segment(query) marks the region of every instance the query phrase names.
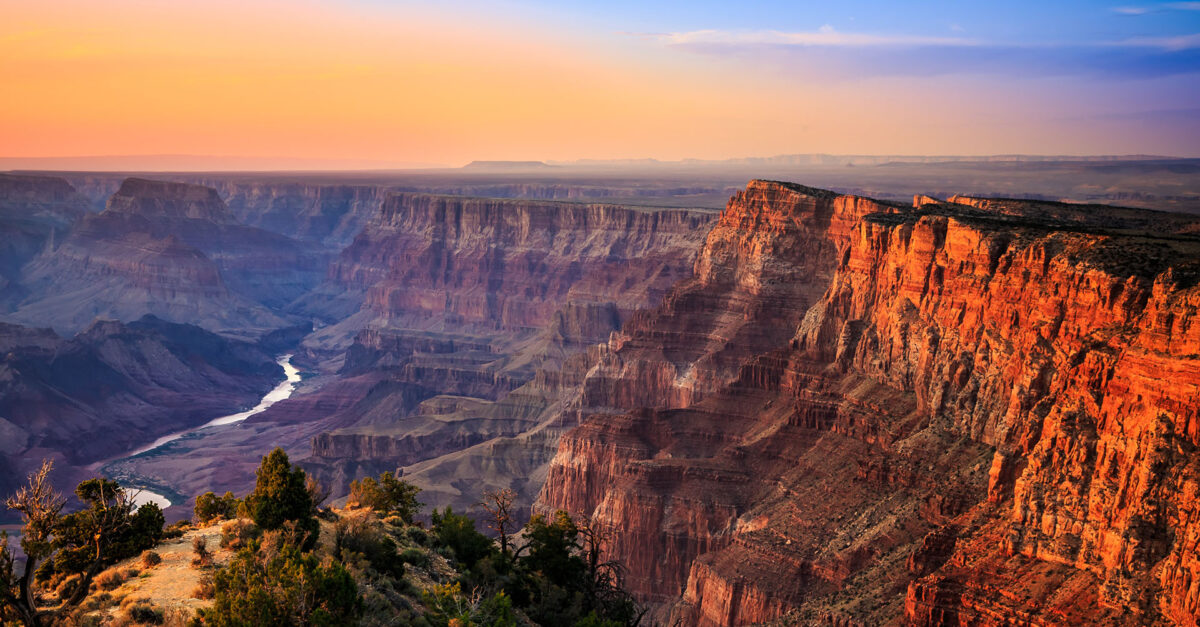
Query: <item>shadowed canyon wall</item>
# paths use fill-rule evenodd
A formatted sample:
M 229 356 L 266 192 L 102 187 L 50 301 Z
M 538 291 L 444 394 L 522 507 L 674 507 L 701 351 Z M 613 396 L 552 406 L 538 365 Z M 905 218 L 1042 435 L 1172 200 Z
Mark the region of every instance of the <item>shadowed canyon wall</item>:
M 10 317 L 21 323 L 49 325 L 65 332 L 78 331 L 100 316 L 130 321 L 147 313 L 236 335 L 253 336 L 300 322 L 281 313 L 280 309 L 310 291 L 322 278 L 329 256 L 317 247 L 240 223 L 212 188 L 130 178 L 113 194 L 103 212 L 83 215 L 57 244 L 46 248 L 23 268 L 20 280 L 27 295 L 17 303 Z

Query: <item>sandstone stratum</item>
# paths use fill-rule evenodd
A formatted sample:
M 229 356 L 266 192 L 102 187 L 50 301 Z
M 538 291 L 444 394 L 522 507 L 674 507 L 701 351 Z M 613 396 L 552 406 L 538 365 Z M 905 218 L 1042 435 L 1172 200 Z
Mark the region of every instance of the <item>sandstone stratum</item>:
M 694 278 L 678 283 L 656 309 L 637 313 L 603 348 L 570 407 L 582 424 L 563 435 L 536 507 L 590 514 L 612 533 L 611 557 L 626 564 L 630 586 L 669 623 L 710 626 L 759 623 L 864 625 L 1195 624 L 1200 610 L 1200 325 L 1195 324 L 1200 295 L 1200 220 L 1180 214 L 1034 201 L 920 197 L 909 207 L 776 182 L 752 181 L 725 209 L 697 257 Z

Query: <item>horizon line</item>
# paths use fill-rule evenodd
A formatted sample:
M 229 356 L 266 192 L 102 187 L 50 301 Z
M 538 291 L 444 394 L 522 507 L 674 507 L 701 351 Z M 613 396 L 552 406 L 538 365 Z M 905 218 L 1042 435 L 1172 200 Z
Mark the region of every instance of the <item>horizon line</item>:
M 589 167 L 643 164 L 666 166 L 715 165 L 764 165 L 760 162 L 807 159 L 851 160 L 856 159 L 881 160 L 951 160 L 963 162 L 986 159 L 999 162 L 1016 161 L 1108 161 L 1193 160 L 1200 156 L 1160 155 L 1141 153 L 1103 153 L 1081 154 L 1043 153 L 992 153 L 970 154 L 932 153 L 857 153 L 800 152 L 760 156 L 745 156 L 716 159 L 684 158 L 673 160 L 650 157 L 551 159 L 476 159 L 460 165 L 432 163 L 397 162 L 375 159 L 211 155 L 179 153 L 49 156 L 34 157 L 0 156 L 0 167 L 9 173 L 24 172 L 188 172 L 197 173 L 238 172 L 255 173 L 386 172 L 434 170 L 493 169 L 518 169 L 530 167 Z M 151 164 L 154 160 L 214 162 L 193 164 L 173 163 Z M 147 163 L 87 163 L 90 161 L 143 161 Z M 778 163 L 774 165 L 822 165 L 818 163 Z M 243 163 L 223 168 L 219 161 Z

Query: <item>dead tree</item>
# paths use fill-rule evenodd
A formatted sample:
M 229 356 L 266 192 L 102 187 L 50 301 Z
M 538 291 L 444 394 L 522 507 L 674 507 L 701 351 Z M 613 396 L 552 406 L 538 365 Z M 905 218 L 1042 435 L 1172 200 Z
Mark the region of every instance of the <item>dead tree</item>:
M 498 534 L 500 542 L 502 559 L 507 560 L 509 556 L 509 537 L 512 531 L 516 529 L 517 524 L 514 518 L 514 505 L 517 494 L 511 489 L 506 488 L 498 490 L 486 490 L 483 495 L 483 501 L 480 505 L 489 513 L 488 527 Z
M 38 471 L 29 475 L 28 484 L 6 500 L 7 507 L 20 513 L 24 523 L 20 544 L 27 558 L 22 574 L 17 576 L 14 566 L 14 557 L 9 547 L 6 533 L 0 551 L 0 602 L 4 609 L 4 614 L 11 614 L 26 626 L 39 626 L 44 613 L 37 607 L 34 592 L 35 587 L 34 576 L 39 564 L 54 553 L 53 538 L 66 499 L 54 489 L 49 480 L 49 475 L 53 467 L 53 462 L 47 458 Z
M 82 482 L 75 492 L 88 508 L 66 515 L 61 515 L 66 499 L 52 487 L 49 477 L 54 463 L 46 459 L 38 471 L 29 475 L 28 484 L 6 500 L 7 507 L 21 513 L 23 520 L 21 547 L 27 557 L 23 571 L 18 577 L 15 567 L 15 559 L 5 536 L 0 552 L 0 615 L 10 615 L 28 627 L 38 627 L 80 604 L 87 596 L 92 580 L 106 565 L 113 545 L 121 541 L 131 526 L 132 514 L 136 507 L 129 495 L 115 482 L 105 479 L 94 479 Z M 64 560 L 71 562 L 73 571 L 80 575 L 80 579 L 65 598 L 60 598 L 57 605 L 41 607 L 37 604 L 37 572 L 40 566 L 52 558 L 59 567 Z

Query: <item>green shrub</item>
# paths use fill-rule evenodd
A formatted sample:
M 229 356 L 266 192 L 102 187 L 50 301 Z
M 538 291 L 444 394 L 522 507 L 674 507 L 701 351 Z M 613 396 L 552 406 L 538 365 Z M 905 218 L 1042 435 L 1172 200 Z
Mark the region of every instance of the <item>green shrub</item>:
M 482 627 L 514 627 L 518 624 L 510 598 L 503 591 L 481 601 L 467 598 L 462 591 L 461 584 L 456 582 L 452 584 L 442 584 L 422 592 L 422 603 L 428 608 L 424 618 L 435 627 L 449 627 L 463 625 L 472 625 Z
M 162 624 L 164 621 L 164 615 L 162 610 L 148 603 L 135 603 L 125 610 L 131 621 L 142 624 Z
M 287 522 L 294 522 L 297 529 L 307 535 L 303 546 L 310 548 L 315 545 L 320 526 L 314 515 L 314 508 L 311 495 L 306 486 L 306 475 L 302 468 L 292 466 L 285 452 L 279 447 L 263 458 L 258 470 L 255 490 L 245 498 L 244 506 L 252 520 L 263 530 L 282 529 Z
M 59 518 L 53 542 L 58 551 L 53 560 L 53 569 L 59 573 L 81 573 L 97 560 L 96 537 L 103 536 L 106 540 L 103 550 L 99 555 L 101 565 L 107 565 L 136 556 L 158 544 L 163 534 L 164 517 L 160 508 L 152 503 L 135 508 L 128 500 L 128 496 L 118 483 L 109 479 L 97 478 L 80 483 L 75 493 L 86 507 Z
M 411 526 L 405 529 L 405 534 L 409 541 L 419 546 L 428 546 L 429 542 L 429 535 L 423 527 Z
M 371 508 L 382 515 L 393 514 L 398 516 L 407 524 L 411 524 L 416 513 L 422 505 L 416 498 L 421 489 L 399 478 L 391 472 L 384 472 L 378 480 L 368 477 L 351 482 L 348 504 Z
M 186 531 L 190 530 L 191 526 L 190 521 L 182 520 L 164 528 L 162 539 L 176 539 L 182 537 Z
M 395 541 L 380 530 L 378 523 L 370 513 L 357 513 L 344 516 L 335 524 L 335 545 L 337 553 L 346 562 L 352 553 L 361 554 L 375 571 L 388 574 L 397 579 L 403 578 L 405 571 L 404 562 L 398 553 Z
M 192 593 L 193 598 L 205 600 L 214 598 L 215 592 L 214 581 L 211 574 L 206 573 L 202 575 L 198 584 Z
M 491 540 L 477 531 L 473 520 L 466 516 L 453 513 L 451 507 L 447 506 L 441 514 L 435 509 L 432 513 L 432 532 L 441 546 L 450 549 L 455 559 L 465 567 L 470 568 L 493 550 L 493 544 Z
M 235 518 L 241 501 L 236 498 L 232 492 L 227 492 L 222 496 L 218 496 L 210 490 L 196 498 L 194 509 L 194 516 L 197 522 L 201 524 L 216 520 Z
M 336 561 L 324 567 L 314 555 L 303 553 L 295 546 L 285 545 L 261 550 L 242 549 L 225 568 L 218 570 L 214 576 L 215 595 L 212 607 L 201 611 L 198 619 L 200 624 L 213 627 L 230 627 L 248 625 L 295 625 L 332 626 L 353 624 L 361 613 L 362 603 L 354 580 L 342 565 Z
M 430 558 L 426 552 L 420 549 L 414 548 L 409 548 L 400 553 L 399 558 L 402 562 L 412 565 L 419 568 L 428 568 L 431 562 Z

